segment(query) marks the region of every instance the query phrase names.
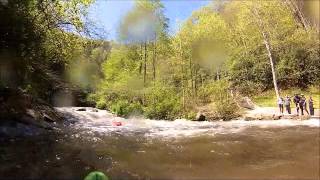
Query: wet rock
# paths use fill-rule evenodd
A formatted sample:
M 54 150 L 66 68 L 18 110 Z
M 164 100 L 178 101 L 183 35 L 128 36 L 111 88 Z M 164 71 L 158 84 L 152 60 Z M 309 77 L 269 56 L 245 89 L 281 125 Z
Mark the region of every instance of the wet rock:
M 284 115 L 283 114 L 282 119 L 296 119 L 299 117 L 296 115 Z
M 75 110 L 77 111 L 86 111 L 86 108 L 79 108 L 77 109 Z
M 0 106 L 0 116 L 2 129 L 1 130 L 4 135 L 14 136 L 38 134 L 41 130 L 39 129 L 52 129 L 56 126 L 56 122 L 63 122 L 64 119 L 62 115 L 59 113 L 51 106 L 42 100 L 34 97 L 30 95 L 19 89 L 3 88 L 5 89 L 0 89 L 0 99 L 1 97 Z
M 261 116 L 264 117 L 260 120 L 275 120 L 274 117 L 274 115 L 265 115 Z M 281 119 L 281 116 L 280 117 Z
M 237 100 L 237 105 L 240 107 L 253 110 L 254 108 L 255 110 L 255 105 L 251 100 L 249 97 L 242 97 Z
M 278 120 L 282 117 L 279 115 L 280 116 L 276 115 L 260 114 L 252 114 L 254 115 L 250 114 L 252 115 L 247 115 L 242 118 L 247 121 L 260 120 Z
M 44 121 L 52 123 L 56 122 L 55 121 L 54 119 L 46 114 L 44 114 L 43 119 L 44 117 Z
M 272 119 L 275 120 L 280 120 L 282 116 L 283 115 L 273 115 Z
M 196 119 L 194 120 L 199 121 L 205 121 L 206 120 L 206 116 L 200 112 L 198 112 L 196 116 Z
M 96 109 L 92 109 L 91 112 L 98 112 L 98 110 Z
M 27 109 L 26 112 L 26 114 L 30 116 L 35 118 L 36 116 L 36 114 L 34 110 L 32 109 Z
M 244 119 L 246 121 L 250 121 L 257 120 L 257 118 L 249 116 L 245 116 Z
M 309 115 L 301 115 L 303 116 L 298 116 L 298 119 L 303 120 L 307 120 L 311 118 L 311 116 Z

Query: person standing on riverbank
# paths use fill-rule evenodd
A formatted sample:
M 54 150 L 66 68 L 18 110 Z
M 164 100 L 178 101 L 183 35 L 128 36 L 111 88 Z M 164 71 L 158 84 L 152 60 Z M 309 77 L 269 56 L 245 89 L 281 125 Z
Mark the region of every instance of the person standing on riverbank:
M 311 96 L 310 97 L 308 101 L 309 108 L 310 114 L 311 115 L 312 115 L 313 117 L 314 113 L 313 100 Z
M 299 103 L 299 107 L 301 111 L 301 115 L 304 115 L 304 109 L 307 113 L 308 115 L 309 113 L 306 106 L 307 106 L 306 103 L 307 105 L 306 99 L 302 93 L 301 96 Z
M 279 109 L 280 113 L 283 114 L 283 105 L 284 101 L 282 97 L 279 97 L 278 101 L 277 102 Z
M 291 114 L 291 107 L 290 106 L 291 102 L 291 98 L 287 95 L 284 101 L 284 102 L 286 109 L 287 113 L 290 114 Z
M 295 94 L 293 101 L 295 103 L 297 115 L 299 115 L 299 108 L 300 96 L 297 94 Z

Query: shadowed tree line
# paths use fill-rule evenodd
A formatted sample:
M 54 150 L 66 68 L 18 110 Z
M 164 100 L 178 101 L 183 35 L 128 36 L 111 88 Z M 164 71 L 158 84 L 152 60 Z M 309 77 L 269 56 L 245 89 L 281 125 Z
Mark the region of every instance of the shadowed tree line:
M 77 80 L 70 76 L 76 69 L 73 64 L 85 64 L 87 69 L 82 69 L 84 76 L 91 76 L 90 82 L 103 76 L 99 68 L 109 49 L 109 43 L 105 41 L 92 40 L 88 38 L 91 34 L 96 33 L 87 26 L 92 22 L 86 20 L 87 9 L 92 2 L 91 0 L 56 1 L 52 0 L 30 0 L 26 1 L 14 0 L 0 2 L 0 15 L 2 19 L 0 23 L 0 27 L 1 87 L 19 88 L 38 97 L 44 98 L 47 102 L 52 102 L 52 98 L 56 92 L 69 90 L 78 91 L 78 82 L 72 82 Z M 82 89 L 91 89 L 88 83 L 84 82 Z

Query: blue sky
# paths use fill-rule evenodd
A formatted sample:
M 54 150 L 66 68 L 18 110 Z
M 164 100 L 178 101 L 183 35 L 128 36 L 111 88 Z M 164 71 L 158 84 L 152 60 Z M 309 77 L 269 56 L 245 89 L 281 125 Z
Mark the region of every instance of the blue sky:
M 134 5 L 134 1 L 128 0 L 96 0 L 96 2 L 90 7 L 89 11 L 89 15 L 91 19 L 106 30 L 108 34 L 107 37 L 113 40 L 117 39 L 117 29 L 121 20 L 126 14 Z M 165 7 L 165 15 L 170 19 L 169 28 L 169 32 L 172 33 L 176 32 L 179 23 L 187 18 L 191 15 L 192 11 L 198 9 L 203 6 L 207 5 L 211 1 L 207 0 L 161 0 Z

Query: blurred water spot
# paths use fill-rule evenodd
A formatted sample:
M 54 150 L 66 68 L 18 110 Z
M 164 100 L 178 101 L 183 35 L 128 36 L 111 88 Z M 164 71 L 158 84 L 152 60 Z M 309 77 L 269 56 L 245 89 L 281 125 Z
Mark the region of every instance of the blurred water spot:
M 66 106 L 73 106 L 74 104 L 74 98 L 71 92 L 67 91 L 58 91 L 53 94 L 53 100 L 52 98 L 53 104 L 53 105 L 57 107 Z

